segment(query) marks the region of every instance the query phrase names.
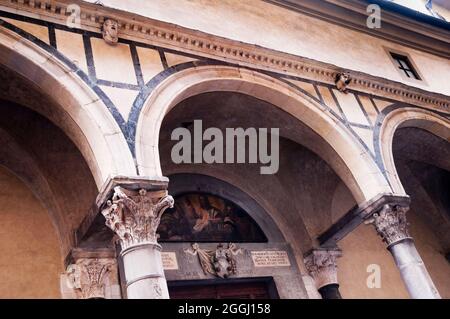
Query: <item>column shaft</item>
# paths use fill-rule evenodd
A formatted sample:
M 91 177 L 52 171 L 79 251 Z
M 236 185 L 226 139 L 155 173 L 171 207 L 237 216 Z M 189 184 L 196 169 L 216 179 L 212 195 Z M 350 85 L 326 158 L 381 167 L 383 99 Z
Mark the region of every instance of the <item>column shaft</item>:
M 378 234 L 388 246 L 387 248 L 393 256 L 396 264 L 399 269 L 402 278 L 411 298 L 418 299 L 439 299 L 440 296 L 428 273 L 424 264 L 416 249 L 413 241 L 408 232 L 408 224 L 406 218 L 406 213 L 409 208 L 396 205 L 385 204 L 379 212 L 374 213 L 368 222 L 374 225 Z
M 144 244 L 130 247 L 121 252 L 123 263 L 126 282 L 127 295 L 128 299 L 168 299 L 169 297 L 167 285 L 164 274 L 160 251 L 161 251 L 161 246 L 157 244 Z
M 399 269 L 402 278 L 411 297 L 415 299 L 439 299 L 440 296 L 430 277 L 422 260 L 416 249 L 412 239 L 406 239 L 396 243 L 388 247 L 388 249 L 393 256 L 396 264 Z
M 126 184 L 127 188 L 112 183 L 106 190 L 105 195 L 101 197 L 103 201 L 101 212 L 106 220 L 106 225 L 116 233 L 122 249 L 120 253 L 123 263 L 123 272 L 125 276 L 127 295 L 128 299 L 169 299 L 167 283 L 165 279 L 161 256 L 161 247 L 157 242 L 157 236 L 156 232 L 162 215 L 167 208 L 173 207 L 174 201 L 172 197 L 168 195 L 166 190 L 159 185 L 155 186 L 151 180 L 140 180 Z
M 341 295 L 339 291 L 339 285 L 337 284 L 330 284 L 322 287 L 318 290 L 321 295 L 323 299 L 342 299 Z

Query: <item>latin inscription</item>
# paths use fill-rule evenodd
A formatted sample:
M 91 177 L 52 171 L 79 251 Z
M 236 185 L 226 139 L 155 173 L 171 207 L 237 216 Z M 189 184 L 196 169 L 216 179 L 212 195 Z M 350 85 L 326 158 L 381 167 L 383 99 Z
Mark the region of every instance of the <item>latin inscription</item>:
M 162 252 L 161 254 L 163 265 L 164 270 L 177 270 L 179 269 L 177 260 L 176 253 L 174 252 Z
M 291 266 L 288 255 L 286 251 L 252 251 L 251 254 L 253 262 L 256 267 L 287 267 Z

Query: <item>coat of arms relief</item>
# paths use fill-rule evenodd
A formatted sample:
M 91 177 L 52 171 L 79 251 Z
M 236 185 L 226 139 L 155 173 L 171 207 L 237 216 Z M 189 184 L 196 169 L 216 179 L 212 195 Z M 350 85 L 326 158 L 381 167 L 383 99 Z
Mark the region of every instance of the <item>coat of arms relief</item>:
M 217 277 L 223 278 L 227 278 L 232 275 L 236 274 L 237 266 L 235 256 L 242 253 L 242 248 L 237 248 L 235 244 L 229 243 L 226 247 L 222 244 L 218 244 L 217 248 L 214 250 L 202 249 L 198 243 L 193 243 L 191 249 L 185 249 L 185 252 L 194 256 L 197 256 L 204 273 L 213 275 Z

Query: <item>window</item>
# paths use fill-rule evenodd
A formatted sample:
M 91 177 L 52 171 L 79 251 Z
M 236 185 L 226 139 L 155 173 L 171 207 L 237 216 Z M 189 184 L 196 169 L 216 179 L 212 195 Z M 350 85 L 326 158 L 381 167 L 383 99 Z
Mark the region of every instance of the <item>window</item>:
M 421 80 L 421 79 L 417 72 L 412 65 L 412 64 L 407 56 L 402 55 L 395 53 L 390 52 L 391 55 L 396 65 L 402 74 L 411 79 Z

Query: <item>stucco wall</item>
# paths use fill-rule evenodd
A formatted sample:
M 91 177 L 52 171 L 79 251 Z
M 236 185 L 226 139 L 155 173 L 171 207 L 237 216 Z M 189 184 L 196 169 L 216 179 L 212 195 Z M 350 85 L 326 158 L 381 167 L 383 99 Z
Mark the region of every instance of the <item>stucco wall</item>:
M 0 230 L 0 298 L 59 298 L 59 274 L 62 270 L 60 246 L 55 229 L 51 222 L 47 212 L 25 184 L 0 165 L 0 217 L 2 221 L 2 226 Z
M 371 226 L 362 225 L 338 243 L 343 252 L 343 256 L 338 263 L 338 273 L 341 291 L 343 298 L 410 298 L 401 279 L 400 274 L 391 255 Z M 450 265 L 443 255 L 441 246 L 438 239 L 433 232 L 413 210 L 408 213 L 408 219 L 410 223 L 410 233 L 414 239 L 417 248 L 436 287 L 443 298 L 450 298 Z M 367 278 L 372 274 L 367 271 L 367 267 L 372 264 L 379 265 L 381 273 L 381 288 L 367 288 Z

